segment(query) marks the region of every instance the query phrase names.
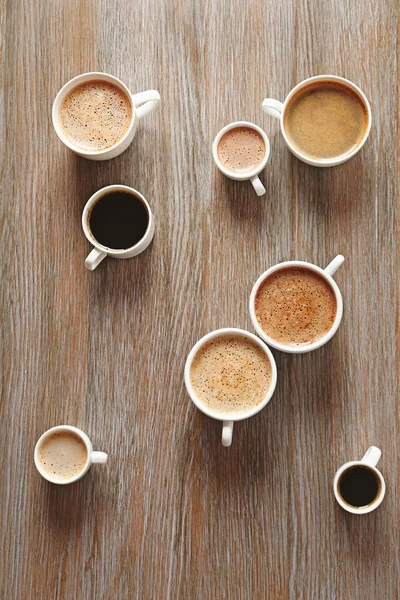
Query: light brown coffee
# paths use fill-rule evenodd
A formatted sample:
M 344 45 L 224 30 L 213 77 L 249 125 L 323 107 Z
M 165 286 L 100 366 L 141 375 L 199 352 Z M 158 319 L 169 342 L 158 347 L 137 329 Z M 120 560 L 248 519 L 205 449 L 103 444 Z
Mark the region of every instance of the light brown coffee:
M 224 167 L 232 172 L 241 173 L 251 172 L 261 164 L 265 156 L 266 150 L 264 141 L 261 135 L 254 129 L 247 127 L 237 127 L 230 130 L 223 135 L 218 143 L 217 152 L 219 160 Z
M 310 84 L 297 92 L 289 102 L 284 114 L 284 129 L 290 142 L 298 152 L 312 159 L 332 159 L 348 153 L 357 148 L 363 140 L 368 124 L 368 117 L 366 108 L 360 97 L 348 87 L 335 82 L 323 81 Z
M 266 396 L 271 383 L 272 375 L 271 363 L 261 348 L 250 339 L 241 336 L 227 335 L 221 335 L 204 344 L 197 353 L 191 365 L 190 376 L 192 385 L 197 395 L 210 409 L 222 412 L 234 412 L 252 409 L 260 403 Z
M 336 316 L 337 304 L 335 295 L 330 285 L 319 275 L 310 269 L 299 267 L 288 267 L 275 272 L 265 279 L 257 291 L 255 302 L 255 312 L 258 323 L 264 332 L 271 338 L 281 344 L 289 346 L 299 346 L 313 343 L 327 334 L 333 325 Z
M 65 96 L 60 108 L 60 119 L 63 132 L 72 144 L 80 149 L 88 151 L 100 151 L 111 147 L 122 139 L 129 127 L 132 119 L 132 109 L 130 101 L 126 94 L 118 87 L 110 83 L 102 81 L 92 81 L 78 85 Z
M 73 432 L 66 430 L 60 430 L 48 435 L 39 446 L 38 455 L 41 466 L 48 475 L 53 478 L 63 480 L 67 480 L 79 474 L 85 466 L 87 460 L 88 454 L 86 446 L 80 437 Z

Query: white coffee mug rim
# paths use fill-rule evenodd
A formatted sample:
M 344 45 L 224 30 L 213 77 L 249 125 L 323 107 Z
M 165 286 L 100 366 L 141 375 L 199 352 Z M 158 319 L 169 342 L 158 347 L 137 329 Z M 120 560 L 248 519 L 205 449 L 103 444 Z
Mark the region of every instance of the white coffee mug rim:
M 249 305 L 250 316 L 254 327 L 258 335 L 270 346 L 278 350 L 288 353 L 299 354 L 309 352 L 318 349 L 330 340 L 334 336 L 338 329 L 342 319 L 343 311 L 343 302 L 341 293 L 339 288 L 332 276 L 323 269 L 315 264 L 304 261 L 285 261 L 272 266 L 260 275 L 253 286 L 250 296 Z M 275 272 L 288 267 L 302 267 L 314 271 L 324 278 L 330 285 L 335 295 L 337 306 L 336 316 L 331 328 L 322 338 L 311 344 L 307 344 L 300 346 L 292 346 L 281 344 L 266 334 L 259 324 L 255 312 L 255 300 L 258 289 L 265 279 Z
M 246 330 L 238 328 L 221 328 L 212 331 L 200 338 L 192 348 L 188 356 L 185 364 L 184 377 L 186 387 L 191 399 L 198 409 L 208 416 L 219 421 L 239 421 L 244 420 L 253 416 L 262 410 L 269 402 L 272 397 L 276 387 L 277 379 L 277 370 L 275 360 L 269 348 L 257 336 Z M 199 399 L 193 388 L 190 377 L 190 369 L 194 358 L 200 348 L 210 340 L 221 335 L 238 335 L 249 338 L 257 344 L 264 352 L 270 361 L 271 367 L 271 383 L 268 392 L 262 401 L 256 406 L 248 411 L 232 412 L 221 412 L 210 409 Z
M 257 125 L 248 121 L 236 121 L 224 126 L 217 134 L 213 142 L 212 151 L 214 160 L 217 166 L 223 174 L 232 179 L 243 181 L 248 180 L 257 175 L 265 168 L 270 156 L 270 144 L 267 134 Z M 217 150 L 219 141 L 226 132 L 239 127 L 248 127 L 258 132 L 264 140 L 266 151 L 263 160 L 257 168 L 245 173 L 235 173 L 225 168 L 222 164 L 219 159 Z
M 353 82 L 345 78 L 336 75 L 328 74 L 323 74 L 310 77 L 298 83 L 288 94 L 284 102 L 280 121 L 281 131 L 285 141 L 293 154 L 298 158 L 307 163 L 314 166 L 319 166 L 323 165 L 330 166 L 334 166 L 350 159 L 360 150 L 365 143 L 370 133 L 372 121 L 372 114 L 370 104 L 364 92 Z M 341 83 L 346 86 L 350 87 L 353 91 L 357 93 L 363 102 L 367 111 L 368 119 L 368 124 L 364 135 L 358 146 L 351 151 L 328 159 L 314 159 L 298 151 L 291 143 L 285 132 L 284 125 L 284 119 L 285 111 L 291 99 L 301 88 L 305 87 L 315 81 L 322 81 L 320 80 L 336 81 Z
M 91 244 L 99 250 L 111 256 L 125 253 L 133 251 L 143 240 L 147 236 L 153 225 L 153 216 L 148 202 L 142 194 L 132 187 L 120 184 L 110 185 L 102 188 L 93 194 L 86 203 L 82 215 L 82 226 L 86 237 Z M 102 197 L 113 191 L 124 191 L 140 198 L 147 210 L 149 218 L 148 225 L 145 232 L 140 240 L 133 246 L 122 249 L 116 249 L 110 248 L 99 243 L 93 235 L 89 226 L 88 218 L 92 206 Z
M 376 509 L 382 502 L 384 498 L 386 490 L 386 485 L 382 474 L 376 467 L 362 460 L 354 460 L 346 463 L 339 468 L 335 474 L 333 485 L 335 497 L 340 506 L 345 510 L 353 514 L 366 514 Z M 362 507 L 355 507 L 344 501 L 339 493 L 338 485 L 341 474 L 354 466 L 361 466 L 369 469 L 375 473 L 379 479 L 381 484 L 381 491 L 378 497 L 373 502 L 366 506 Z
M 102 72 L 94 72 L 90 71 L 76 76 L 65 83 L 56 95 L 52 108 L 52 120 L 55 131 L 61 141 L 71 150 L 83 156 L 101 156 L 106 154 L 118 147 L 123 143 L 130 134 L 134 125 L 136 117 L 136 108 L 133 101 L 133 97 L 127 86 L 118 78 L 108 73 Z M 86 150 L 71 143 L 67 137 L 63 133 L 59 118 L 59 109 L 64 98 L 68 92 L 81 83 L 88 82 L 96 79 L 112 83 L 119 87 L 127 96 L 131 106 L 132 114 L 131 121 L 127 130 L 121 139 L 111 146 L 101 150 Z
M 48 481 L 55 484 L 64 485 L 72 483 L 78 480 L 84 476 L 88 470 L 91 464 L 92 445 L 87 435 L 80 429 L 70 425 L 58 425 L 47 430 L 41 435 L 35 446 L 34 453 L 34 459 L 35 465 L 39 473 Z M 38 454 L 40 445 L 44 439 L 56 431 L 71 431 L 77 435 L 84 443 L 87 451 L 87 458 L 84 466 L 80 472 L 67 480 L 61 480 L 52 477 L 41 467 Z

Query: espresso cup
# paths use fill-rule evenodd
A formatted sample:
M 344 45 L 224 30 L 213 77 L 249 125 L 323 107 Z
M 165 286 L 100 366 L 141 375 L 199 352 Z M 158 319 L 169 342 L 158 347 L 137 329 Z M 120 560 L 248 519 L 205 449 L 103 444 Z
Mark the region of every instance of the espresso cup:
M 87 472 L 92 464 L 105 464 L 108 458 L 107 454 L 103 452 L 93 451 L 92 443 L 87 435 L 81 430 L 75 427 L 67 425 L 60 425 L 52 428 L 43 433 L 36 444 L 34 452 L 34 459 L 35 465 L 40 474 L 47 480 L 52 483 L 63 485 L 72 483 L 82 478 Z M 49 465 L 45 469 L 43 457 L 41 459 L 41 449 L 44 445 L 52 436 L 56 437 L 63 434 L 67 440 L 69 436 L 79 439 L 82 445 L 82 457 L 78 465 L 68 464 L 72 459 L 68 460 L 68 452 L 61 453 L 59 449 L 56 458 L 58 464 L 54 465 Z M 65 467 L 66 462 L 69 470 L 74 470 L 74 473 L 67 477 L 63 476 L 62 473 Z M 51 470 L 60 472 L 52 474 L 49 471 Z M 67 442 L 64 449 L 68 449 L 68 444 Z M 59 464 L 62 459 L 63 463 Z
M 343 311 L 343 303 L 341 293 L 337 285 L 332 276 L 343 263 L 345 258 L 341 255 L 337 255 L 325 269 L 323 269 L 311 263 L 300 261 L 290 261 L 279 263 L 265 271 L 257 280 L 252 289 L 249 304 L 250 315 L 253 326 L 259 336 L 270 346 L 283 352 L 296 354 L 308 352 L 316 349 L 327 343 L 333 336 L 336 332 L 341 322 Z M 258 320 L 256 314 L 255 305 L 257 293 L 260 287 L 266 279 L 274 273 L 290 267 L 298 267 L 312 271 L 319 275 L 322 279 L 328 283 L 335 297 L 336 303 L 336 314 L 332 325 L 328 332 L 320 338 L 314 342 L 298 346 L 282 344 L 265 333 Z
M 266 191 L 258 176 L 260 172 L 264 169 L 268 161 L 270 153 L 270 146 L 268 138 L 262 129 L 253 123 L 245 121 L 238 121 L 230 124 L 221 129 L 214 140 L 212 150 L 214 160 L 217 166 L 224 175 L 234 180 L 243 181 L 250 180 L 258 196 L 260 196 L 266 193 Z M 251 129 L 257 132 L 263 140 L 265 148 L 265 154 L 261 162 L 253 170 L 244 172 L 236 172 L 225 167 L 222 163 L 218 155 L 218 146 L 221 139 L 226 133 L 234 129 L 243 127 Z
M 58 93 L 54 101 L 52 111 L 52 119 L 54 128 L 61 141 L 69 148 L 77 154 L 90 160 L 101 161 L 114 158 L 126 150 L 131 143 L 136 132 L 139 120 L 152 111 L 159 105 L 161 101 L 159 93 L 154 90 L 150 90 L 142 92 L 136 94 L 132 94 L 125 84 L 117 78 L 106 73 L 98 72 L 89 72 L 75 77 L 66 83 Z M 63 100 L 70 91 L 81 84 L 87 83 L 92 81 L 109 83 L 120 89 L 128 99 L 131 106 L 131 118 L 129 126 L 127 130 L 121 138 L 113 145 L 104 149 L 98 150 L 86 150 L 75 145 L 71 141 L 65 134 L 62 127 L 60 119 L 60 110 Z
M 85 267 L 92 272 L 106 256 L 110 256 L 114 258 L 123 259 L 130 258 L 136 256 L 145 250 L 150 244 L 154 235 L 154 219 L 149 205 L 145 198 L 137 191 L 127 186 L 121 185 L 111 185 L 101 189 L 91 196 L 85 206 L 82 216 L 82 225 L 85 235 L 89 241 L 94 247 L 88 256 L 85 261 Z M 147 227 L 143 234 L 142 238 L 131 247 L 120 249 L 111 248 L 100 243 L 96 238 L 92 231 L 90 224 L 90 216 L 93 209 L 97 202 L 102 198 L 115 192 L 120 192 L 132 195 L 135 200 L 140 200 L 146 212 L 148 220 Z
M 365 95 L 359 87 L 350 81 L 341 77 L 333 75 L 320 75 L 306 79 L 295 86 L 289 93 L 283 103 L 277 100 L 270 98 L 266 98 L 262 103 L 262 108 L 266 113 L 280 121 L 281 132 L 288 147 L 295 156 L 307 164 L 320 167 L 326 167 L 335 166 L 344 163 L 355 155 L 362 147 L 367 139 L 370 132 L 372 119 L 370 105 Z M 336 83 L 341 85 L 357 95 L 365 109 L 367 120 L 367 124 L 361 140 L 351 151 L 332 158 L 323 158 L 319 159 L 313 158 L 304 154 L 294 147 L 289 138 L 285 125 L 285 118 L 293 98 L 299 91 L 309 86 L 319 82 Z
M 361 460 L 348 462 L 341 466 L 336 473 L 334 477 L 333 487 L 336 500 L 343 509 L 353 514 L 365 514 L 373 511 L 381 504 L 384 498 L 386 489 L 384 478 L 376 466 L 381 456 L 381 450 L 375 446 L 371 446 Z M 348 501 L 360 503 L 360 505 L 354 505 Z
M 186 361 L 184 373 L 185 384 L 189 395 L 191 399 L 198 409 L 208 416 L 222 422 L 222 444 L 226 447 L 230 446 L 232 442 L 233 430 L 234 422 L 243 420 L 253 416 L 263 409 L 270 400 L 275 390 L 277 379 L 277 372 L 275 360 L 269 348 L 258 338 L 253 334 L 245 330 L 234 328 L 225 328 L 214 330 L 203 337 L 196 343 L 190 352 Z M 196 392 L 192 384 L 191 377 L 191 369 L 193 361 L 200 350 L 206 343 L 220 336 L 229 336 L 246 338 L 252 341 L 263 353 L 268 360 L 271 366 L 271 381 L 266 394 L 262 401 L 250 409 L 233 412 L 222 412 L 210 408 L 206 404 L 199 396 Z

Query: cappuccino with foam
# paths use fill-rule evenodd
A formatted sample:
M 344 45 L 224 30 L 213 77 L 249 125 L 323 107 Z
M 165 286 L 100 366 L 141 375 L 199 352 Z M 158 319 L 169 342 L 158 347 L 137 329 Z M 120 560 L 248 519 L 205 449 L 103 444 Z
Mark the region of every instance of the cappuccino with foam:
M 125 92 L 116 85 L 105 81 L 91 81 L 76 85 L 65 97 L 60 108 L 60 120 L 63 133 L 68 140 L 78 149 L 89 151 L 101 151 L 111 147 L 118 143 L 127 132 L 132 121 L 132 107 L 129 99 Z
M 190 379 L 195 392 L 200 399 L 208 408 L 224 413 L 246 411 L 250 410 L 262 402 L 267 395 L 272 379 L 272 369 L 270 361 L 263 350 L 249 338 L 229 334 L 216 337 L 211 339 L 200 348 L 193 360 L 190 371 Z
M 86 446 L 81 437 L 76 434 L 73 431 L 67 430 L 58 430 L 44 438 L 38 449 L 38 458 L 40 465 L 43 470 L 50 478 L 60 480 L 68 480 L 80 474 L 85 468 L 88 457 L 88 452 Z

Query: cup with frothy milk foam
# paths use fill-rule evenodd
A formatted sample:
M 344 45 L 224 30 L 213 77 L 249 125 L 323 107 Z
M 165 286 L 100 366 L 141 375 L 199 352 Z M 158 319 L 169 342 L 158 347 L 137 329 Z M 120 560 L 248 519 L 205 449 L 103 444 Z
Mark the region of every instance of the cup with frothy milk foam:
M 79 155 L 89 159 L 98 161 L 110 159 L 119 155 L 129 146 L 133 139 L 140 119 L 153 110 L 160 104 L 160 95 L 156 90 L 150 90 L 132 95 L 127 86 L 115 77 L 105 73 L 97 72 L 91 72 L 77 76 L 64 85 L 57 95 L 53 104 L 52 115 L 53 125 L 58 136 L 65 145 Z
M 34 460 L 36 467 L 41 475 L 46 479 L 52 483 L 63 485 L 75 482 L 84 476 L 92 464 L 105 464 L 108 458 L 106 453 L 94 451 L 90 440 L 86 434 L 78 428 L 66 425 L 54 427 L 45 432 L 39 439 L 35 447 L 34 454 Z
M 278 264 L 270 268 L 261 275 L 253 286 L 249 304 L 251 320 L 258 335 L 269 345 L 278 350 L 289 353 L 304 353 L 319 348 L 330 340 L 336 332 L 341 322 L 343 311 L 343 303 L 341 293 L 332 276 L 344 261 L 344 257 L 338 254 L 325 269 L 304 261 L 289 261 Z
M 232 442 L 233 428 L 234 422 L 246 419 L 256 414 L 266 406 L 274 392 L 277 379 L 276 365 L 272 354 L 266 345 L 254 335 L 242 329 L 226 328 L 212 331 L 199 340 L 192 349 L 187 358 L 184 375 L 186 388 L 192 401 L 206 415 L 223 422 L 222 435 L 222 444 L 229 447 Z
M 270 146 L 268 138 L 262 129 L 255 124 L 245 121 L 238 121 L 230 124 L 221 129 L 214 140 L 212 149 L 214 161 L 223 174 L 232 179 L 241 181 L 250 180 L 258 196 L 265 195 L 266 191 L 258 176 L 266 165 L 269 158 L 270 150 Z

